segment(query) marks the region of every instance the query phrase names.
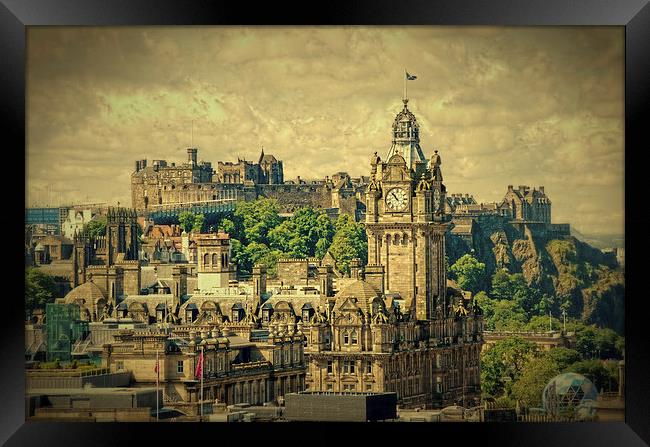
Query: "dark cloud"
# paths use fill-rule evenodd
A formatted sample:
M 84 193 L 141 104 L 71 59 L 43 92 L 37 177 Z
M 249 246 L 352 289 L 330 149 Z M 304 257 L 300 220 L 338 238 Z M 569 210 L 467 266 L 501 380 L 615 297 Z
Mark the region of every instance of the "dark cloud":
M 424 152 L 440 149 L 449 191 L 471 193 L 484 202 L 501 198 L 507 184 L 545 185 L 553 201 L 554 221 L 570 222 L 584 232 L 623 233 L 623 110 L 624 28 L 516 27 L 296 27 L 129 27 L 123 28 L 41 27 L 28 30 L 27 155 L 28 201 L 43 200 L 44 190 L 56 190 L 64 201 L 130 201 L 129 176 L 136 158 L 184 160 L 184 149 L 192 142 L 191 123 L 194 119 L 194 143 L 200 147 L 199 157 L 209 161 L 256 157 L 261 146 L 285 161 L 286 177 L 322 177 L 345 169 L 353 175 L 367 174 L 369 153 L 385 154 L 390 145 L 390 126 L 401 105 L 404 67 L 419 77 L 409 84 L 410 107 L 421 123 Z

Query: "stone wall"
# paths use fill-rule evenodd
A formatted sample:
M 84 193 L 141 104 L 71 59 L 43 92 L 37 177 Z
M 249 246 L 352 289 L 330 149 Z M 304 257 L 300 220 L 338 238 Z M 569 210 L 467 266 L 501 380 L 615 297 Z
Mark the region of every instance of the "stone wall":
M 306 259 L 280 259 L 277 264 L 277 280 L 290 284 L 294 284 L 298 281 L 305 281 L 308 277 L 308 273 L 309 261 Z

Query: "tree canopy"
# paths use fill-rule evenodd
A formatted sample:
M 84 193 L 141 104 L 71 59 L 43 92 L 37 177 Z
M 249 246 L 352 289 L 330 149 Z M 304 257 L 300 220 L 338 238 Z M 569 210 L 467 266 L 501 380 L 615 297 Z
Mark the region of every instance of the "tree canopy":
M 329 251 L 337 262 L 337 266 L 343 273 L 350 273 L 350 261 L 358 257 L 364 265 L 367 261 L 367 238 L 363 224 L 355 222 L 353 218 L 346 214 L 342 214 L 337 220 L 335 227 L 335 233 Z
M 455 278 L 461 288 L 475 293 L 484 290 L 486 277 L 486 264 L 479 262 L 472 254 L 465 254 L 454 263 L 449 270 L 450 272 Z
M 38 269 L 39 268 L 28 268 L 25 273 L 25 309 L 26 315 L 31 314 L 35 309 L 44 308 L 47 303 L 53 302 L 56 297 L 58 292 L 58 288 L 54 278 Z
M 106 234 L 106 225 L 107 221 L 106 216 L 101 216 L 90 221 L 84 225 L 84 232 L 86 232 L 91 236 L 95 238 L 107 235 Z
M 498 341 L 482 355 L 481 381 L 481 385 L 484 391 L 489 395 L 496 396 L 509 391 L 512 383 L 516 381 L 522 373 L 524 367 L 537 350 L 536 345 L 519 337 L 509 337 Z
M 179 214 L 179 223 L 182 229 L 187 233 L 193 232 L 196 233 L 202 233 L 205 221 L 205 217 L 202 213 L 196 214 L 189 211 L 186 211 Z

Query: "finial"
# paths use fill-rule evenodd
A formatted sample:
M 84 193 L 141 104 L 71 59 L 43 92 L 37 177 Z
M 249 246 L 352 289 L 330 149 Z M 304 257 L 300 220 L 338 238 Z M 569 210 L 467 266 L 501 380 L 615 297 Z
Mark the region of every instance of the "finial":
M 403 101 L 405 109 L 406 107 L 407 109 L 408 98 L 404 98 Z

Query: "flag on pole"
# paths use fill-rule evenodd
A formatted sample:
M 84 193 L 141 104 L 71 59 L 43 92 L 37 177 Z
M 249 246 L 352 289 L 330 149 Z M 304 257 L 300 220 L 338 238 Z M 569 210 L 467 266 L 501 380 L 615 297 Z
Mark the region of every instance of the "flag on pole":
M 204 357 L 203 353 L 203 349 L 200 353 L 196 366 L 195 373 L 195 377 L 200 378 L 203 376 L 203 359 Z
M 409 74 L 408 72 L 404 72 L 406 73 L 406 80 L 416 80 L 417 78 L 417 76 Z
M 154 372 L 156 372 L 158 378 L 159 376 L 159 364 L 158 355 L 157 353 L 157 357 L 154 369 Z

